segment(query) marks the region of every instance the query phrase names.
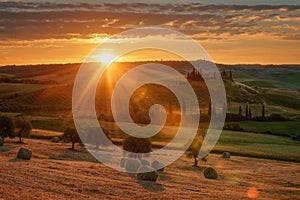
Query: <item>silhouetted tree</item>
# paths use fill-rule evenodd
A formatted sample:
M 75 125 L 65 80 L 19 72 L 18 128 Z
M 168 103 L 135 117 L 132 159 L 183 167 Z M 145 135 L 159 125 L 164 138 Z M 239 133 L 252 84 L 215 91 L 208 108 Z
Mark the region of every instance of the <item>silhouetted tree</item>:
M 224 69 L 221 74 L 222 78 L 226 78 L 226 71 Z
M 232 72 L 230 69 L 229 75 L 229 79 L 233 82 L 234 82 Z
M 245 114 L 246 118 L 248 118 L 248 113 L 249 115 L 248 110 L 248 105 L 246 105 Z
M 265 118 L 265 106 L 266 105 L 262 104 L 262 118 Z
M 252 112 L 250 107 L 249 110 L 249 114 L 248 115 L 251 120 L 252 117 Z
M 27 137 L 29 136 L 32 129 L 32 127 L 31 122 L 22 117 L 16 117 L 14 121 L 15 123 L 15 128 L 17 129 L 17 133 L 19 138 L 19 142 L 22 143 L 22 137 Z
M 4 139 L 4 138 L 8 137 L 12 137 L 13 139 L 14 135 L 14 130 L 15 128 L 14 123 L 12 119 L 6 115 L 0 115 L 0 137 Z
M 70 127 L 68 128 L 64 131 L 64 134 L 62 138 L 64 142 L 71 142 L 72 144 L 72 150 L 76 149 L 75 148 L 75 144 L 76 142 L 80 143 L 81 141 L 76 129 L 77 128 Z
M 239 113 L 240 117 L 242 114 L 242 108 L 243 107 L 239 106 Z

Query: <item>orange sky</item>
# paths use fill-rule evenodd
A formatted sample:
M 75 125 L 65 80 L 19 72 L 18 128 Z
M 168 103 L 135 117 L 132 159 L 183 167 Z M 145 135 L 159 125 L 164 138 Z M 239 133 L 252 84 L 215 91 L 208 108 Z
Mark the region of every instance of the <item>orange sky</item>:
M 251 5 L 247 6 L 227 5 L 175 4 L 131 4 L 121 3 L 109 4 L 105 3 L 93 4 L 86 4 L 72 3 L 66 4 L 37 2 L 33 3 L 16 2 L 2 3 L 0 5 L 0 65 L 23 64 L 54 63 L 82 62 L 94 48 L 106 38 L 125 30 L 147 26 L 160 26 L 170 28 L 181 32 L 189 36 L 201 44 L 207 51 L 215 62 L 232 64 L 241 63 L 264 64 L 300 64 L 300 59 L 300 5 L 283 6 L 273 5 Z M 123 58 L 124 61 L 172 59 L 173 58 L 162 55 L 142 53 L 134 57 Z

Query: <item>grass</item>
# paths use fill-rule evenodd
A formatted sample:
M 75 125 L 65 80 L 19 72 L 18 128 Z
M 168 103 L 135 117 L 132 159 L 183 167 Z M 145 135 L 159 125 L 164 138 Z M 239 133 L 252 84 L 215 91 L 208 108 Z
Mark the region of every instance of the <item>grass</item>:
M 281 93 L 279 94 L 264 94 L 262 95 L 267 102 L 282 106 L 295 109 L 300 110 L 300 102 L 299 98 L 296 97 L 291 95 L 284 95 Z
M 226 151 L 228 151 L 234 155 L 238 155 L 252 157 L 292 161 L 300 162 L 300 141 L 294 141 L 287 137 L 283 137 L 272 135 L 262 134 L 250 132 L 240 132 L 224 130 L 221 135 L 217 144 L 212 152 L 219 153 Z M 293 135 L 297 134 L 300 127 L 300 123 L 295 121 L 277 122 L 237 122 L 246 130 L 259 132 L 268 131 L 283 133 Z M 151 138 L 154 148 L 160 148 L 166 145 L 173 138 L 177 131 L 177 127 L 165 126 L 161 132 Z M 120 145 L 122 140 L 126 135 L 126 134 L 119 130 L 114 123 L 108 122 L 101 122 L 101 127 L 108 131 L 110 137 Z M 56 136 L 61 136 L 61 132 L 47 131 L 43 131 L 37 130 L 32 135 L 33 138 L 45 139 L 49 139 Z M 47 127 L 52 129 L 61 127 L 62 123 L 58 120 L 52 124 L 47 124 L 46 121 L 38 124 L 40 128 Z
M 30 138 L 41 139 L 49 139 L 53 137 L 60 137 L 64 134 L 60 132 L 51 131 L 39 130 L 32 130 L 31 135 L 30 133 Z
M 240 82 L 249 86 L 258 87 L 270 88 L 274 88 L 275 86 L 269 81 L 254 79 L 241 79 Z M 237 81 L 239 81 L 238 79 Z
M 277 136 L 261 134 L 245 132 L 223 131 L 221 136 L 216 146 L 215 147 L 213 152 L 219 152 L 228 151 L 235 155 L 239 155 L 253 157 L 273 159 L 280 160 L 291 161 L 295 161 L 300 162 L 300 141 L 294 141 L 288 138 Z
M 52 131 L 58 131 L 62 132 L 66 128 L 65 126 L 65 122 L 62 120 L 57 119 L 53 119 L 51 120 L 32 120 L 32 127 L 35 129 L 40 129 Z
M 291 136 L 295 136 L 299 134 L 300 134 L 300 122 L 298 121 L 291 121 L 271 122 L 264 122 L 248 121 L 244 121 L 242 122 L 229 122 L 231 123 L 235 123 L 239 124 L 242 128 L 249 132 L 253 132 L 262 133 L 269 131 L 276 134 L 285 135 L 289 137 Z

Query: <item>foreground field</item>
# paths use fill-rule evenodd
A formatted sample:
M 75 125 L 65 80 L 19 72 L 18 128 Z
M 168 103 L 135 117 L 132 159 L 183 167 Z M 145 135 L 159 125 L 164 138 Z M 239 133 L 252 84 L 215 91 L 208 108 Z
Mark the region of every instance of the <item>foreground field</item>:
M 234 156 L 228 160 L 223 159 L 217 154 L 210 155 L 208 162 L 199 164 L 203 167 L 199 168 L 192 167 L 192 161 L 183 156 L 174 163 L 166 168 L 165 172 L 160 174 L 158 183 L 140 182 L 131 178 L 125 173 L 115 171 L 97 162 L 81 147 L 77 147 L 78 151 L 72 151 L 68 149 L 69 145 L 63 144 L 56 144 L 40 140 L 31 140 L 27 139 L 25 144 L 6 143 L 3 147 L 0 147 L 0 199 L 105 199 L 209 199 L 247 199 L 251 198 L 264 199 L 297 199 L 300 195 L 300 180 L 296 177 L 300 172 L 300 167 L 299 163 L 275 161 L 262 159 L 249 158 Z M 32 158 L 29 162 L 14 160 L 17 151 L 20 146 L 32 149 L 34 153 Z M 220 175 L 218 180 L 209 180 L 204 178 L 202 172 L 203 168 L 211 166 L 217 169 Z

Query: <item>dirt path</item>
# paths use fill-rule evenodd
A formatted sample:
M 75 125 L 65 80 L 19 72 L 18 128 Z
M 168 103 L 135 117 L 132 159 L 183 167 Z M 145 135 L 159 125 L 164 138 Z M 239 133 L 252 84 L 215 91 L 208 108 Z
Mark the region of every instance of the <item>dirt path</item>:
M 69 150 L 69 145 L 63 144 L 56 144 L 45 141 L 26 139 L 26 144 L 22 145 L 13 143 L 7 143 L 2 147 L 0 147 L 0 199 L 247 199 L 251 198 L 264 199 L 299 199 L 300 193 L 300 164 L 298 163 L 276 161 L 260 159 L 240 157 L 233 157 L 229 160 L 222 159 L 219 155 L 210 155 L 209 159 L 207 163 L 200 163 L 203 167 L 214 166 L 218 171 L 220 176 L 218 180 L 209 180 L 204 178 L 201 169 L 192 167 L 192 160 L 188 159 L 184 156 L 171 165 L 166 168 L 165 172 L 160 173 L 159 179 L 157 183 L 141 182 L 131 178 L 125 173 L 113 170 L 96 161 L 87 153 L 79 147 L 77 152 Z M 13 161 L 17 151 L 20 146 L 32 149 L 34 153 L 34 157 L 29 161 Z

